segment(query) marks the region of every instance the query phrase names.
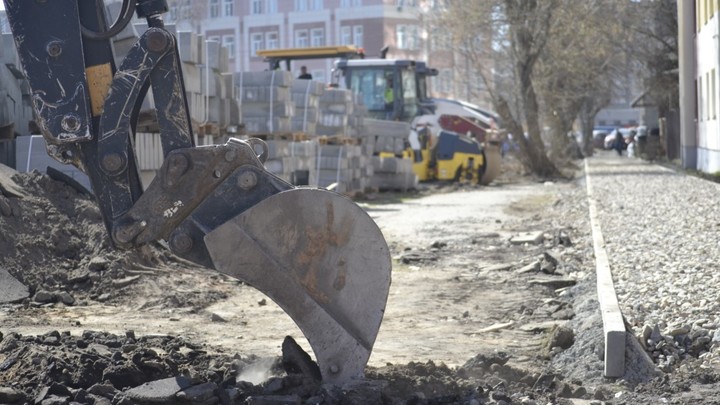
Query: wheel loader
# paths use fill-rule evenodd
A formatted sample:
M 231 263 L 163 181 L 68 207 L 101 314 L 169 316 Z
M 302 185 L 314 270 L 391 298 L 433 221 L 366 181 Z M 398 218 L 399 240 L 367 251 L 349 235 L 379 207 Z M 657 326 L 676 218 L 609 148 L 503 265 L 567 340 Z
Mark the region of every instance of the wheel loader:
M 403 121 L 410 123 L 413 129 L 407 136 L 410 148 L 400 156 L 413 160 L 413 170 L 420 181 L 440 180 L 445 181 L 458 181 L 488 184 L 498 175 L 500 166 L 500 147 L 485 141 L 485 135 L 490 129 L 490 125 L 484 126 L 475 121 L 480 116 L 485 123 L 488 118 L 469 108 L 457 110 L 453 102 L 429 98 L 427 91 L 427 77 L 437 75 L 439 71 L 428 67 L 423 61 L 386 59 L 387 47 L 381 51 L 381 58 L 366 58 L 363 50 L 350 45 L 322 47 L 277 49 L 258 51 L 258 55 L 264 58 L 270 69 L 291 68 L 291 61 L 327 58 L 336 59 L 330 86 L 351 89 L 367 108 L 369 117 L 380 120 Z M 467 121 L 473 127 L 467 132 L 439 120 L 443 115 Z M 421 144 L 415 141 L 419 130 L 425 132 L 428 140 Z
M 375 59 L 342 59 L 335 62 L 337 80 L 342 86 L 352 89 L 355 94 L 360 96 L 374 118 L 411 122 L 412 130 L 408 137 L 409 146 L 404 156 L 413 160 L 414 171 L 420 181 L 436 180 L 469 182 L 479 184 L 490 184 L 500 172 L 500 147 L 491 143 L 486 135 L 493 128 L 488 118 L 469 108 L 456 109 L 453 102 L 429 98 L 427 91 L 427 77 L 438 75 L 437 70 L 428 67 L 424 62 L 418 61 L 379 58 Z M 382 103 L 382 96 L 387 89 L 393 91 L 393 103 Z M 469 124 L 470 129 L 453 125 L 457 120 Z M 387 87 L 387 83 L 392 83 L 392 88 Z M 446 116 L 453 120 L 443 120 Z M 419 135 L 424 141 L 419 142 Z
M 4 0 L 6 12 L 25 76 L 29 82 L 36 120 L 48 145 L 48 153 L 62 163 L 73 164 L 88 175 L 113 246 L 129 250 L 153 241 L 165 240 L 173 254 L 244 281 L 272 298 L 296 323 L 312 347 L 323 383 L 340 384 L 362 377 L 383 317 L 391 279 L 391 259 L 385 239 L 374 221 L 352 201 L 336 193 L 316 188 L 296 188 L 265 170 L 263 166 L 269 147 L 260 139 L 230 139 L 225 145 L 195 146 L 176 39 L 164 26 L 162 15 L 169 10 L 166 0 L 123 0 L 119 17 L 111 24 L 107 21 L 103 0 Z M 139 110 L 148 89 L 152 89 L 164 159 L 160 171 L 144 191 L 138 173 L 133 139 Z M 115 63 L 111 38 L 121 32 L 135 15 L 147 21 L 148 28 L 136 41 L 118 67 Z

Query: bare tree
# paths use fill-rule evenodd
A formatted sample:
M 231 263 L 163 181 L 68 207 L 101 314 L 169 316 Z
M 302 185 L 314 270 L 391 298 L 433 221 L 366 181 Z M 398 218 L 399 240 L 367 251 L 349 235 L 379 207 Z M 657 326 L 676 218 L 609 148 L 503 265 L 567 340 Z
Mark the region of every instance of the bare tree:
M 505 126 L 519 144 L 524 166 L 531 172 L 542 177 L 557 177 L 561 173 L 547 156 L 542 136 L 540 107 L 534 84 L 534 70 L 545 49 L 554 20 L 554 14 L 559 0 L 504 0 L 473 2 L 451 0 L 446 3 L 447 9 L 438 22 L 451 31 L 458 50 L 476 66 L 476 72 L 489 92 L 495 109 L 502 119 Z M 474 46 L 477 36 L 487 32 L 487 26 L 492 27 L 492 51 L 493 69 L 487 70 L 482 67 L 487 58 L 486 49 Z M 496 88 L 494 80 L 496 72 L 512 72 L 510 88 Z
M 625 24 L 634 32 L 634 40 L 627 43 L 627 52 L 640 66 L 640 72 L 644 80 L 644 86 L 648 96 L 657 104 L 661 118 L 666 115 L 669 111 L 677 108 L 679 95 L 678 64 L 678 40 L 677 36 L 678 28 L 676 1 L 672 0 L 637 1 L 625 16 Z
M 580 122 L 583 136 L 582 150 L 585 155 L 591 155 L 593 151 L 592 138 L 595 117 L 600 110 L 609 104 L 616 76 L 621 73 L 617 67 L 623 58 L 623 47 L 630 33 L 623 21 L 615 17 L 628 5 L 623 0 L 583 1 L 562 0 L 555 17 L 559 23 L 553 25 L 551 37 L 538 65 L 537 71 L 539 92 L 542 98 L 546 122 L 550 129 L 551 156 L 554 160 L 566 158 L 569 151 L 577 150 L 575 141 L 567 136 L 577 118 Z
M 446 0 L 446 12 L 440 14 L 436 22 L 444 30 L 449 30 L 452 34 L 456 51 L 472 62 L 464 77 L 468 82 L 478 78 L 484 82 L 484 90 L 490 93 L 494 108 L 502 118 L 507 130 L 513 134 L 521 149 L 522 162 L 529 171 L 543 177 L 559 176 L 557 164 L 562 162 L 569 150 L 576 149 L 574 140 L 567 136 L 578 119 L 581 123 L 584 155 L 592 154 L 592 131 L 596 114 L 610 103 L 615 85 L 621 77 L 626 76 L 629 58 L 626 45 L 633 37 L 631 26 L 621 16 L 632 15 L 638 4 L 647 1 L 607 0 L 493 0 L 478 2 Z M 493 46 L 476 46 L 478 36 L 486 38 Z

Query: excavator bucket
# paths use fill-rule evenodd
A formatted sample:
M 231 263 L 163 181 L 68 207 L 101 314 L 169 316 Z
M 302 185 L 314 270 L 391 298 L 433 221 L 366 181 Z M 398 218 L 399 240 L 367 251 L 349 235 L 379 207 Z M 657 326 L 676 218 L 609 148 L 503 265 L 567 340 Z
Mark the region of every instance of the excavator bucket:
M 239 279 L 258 289 L 278 304 L 297 324 L 311 345 L 325 383 L 341 384 L 355 378 L 362 377 L 381 323 L 388 295 L 391 275 L 391 261 L 387 245 L 378 227 L 367 213 L 350 200 L 338 194 L 324 190 L 307 188 L 295 188 L 273 195 L 221 225 L 205 236 L 205 242 L 216 270 Z

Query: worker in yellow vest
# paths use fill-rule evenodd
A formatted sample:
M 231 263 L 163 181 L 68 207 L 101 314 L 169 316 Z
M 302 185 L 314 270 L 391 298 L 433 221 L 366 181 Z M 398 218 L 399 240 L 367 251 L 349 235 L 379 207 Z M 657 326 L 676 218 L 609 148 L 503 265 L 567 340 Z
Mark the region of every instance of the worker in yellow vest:
M 384 94 L 384 98 L 386 113 L 386 118 L 391 119 L 393 114 L 394 106 L 394 91 L 393 80 L 390 76 L 386 80 L 386 86 Z

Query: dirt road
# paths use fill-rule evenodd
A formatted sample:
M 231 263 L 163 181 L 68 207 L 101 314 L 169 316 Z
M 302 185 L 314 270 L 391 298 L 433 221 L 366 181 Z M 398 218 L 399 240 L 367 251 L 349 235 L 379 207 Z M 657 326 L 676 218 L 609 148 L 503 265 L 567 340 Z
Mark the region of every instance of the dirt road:
M 526 361 L 538 350 L 541 336 L 523 332 L 512 326 L 523 322 L 523 309 L 539 306 L 543 298 L 549 298 L 545 287 L 518 287 L 516 277 L 510 272 L 487 271 L 488 266 L 499 263 L 515 263 L 538 254 L 538 246 L 511 246 L 507 240 L 516 232 L 538 230 L 528 219 L 547 208 L 553 201 L 553 188 L 535 184 L 524 184 L 440 193 L 398 200 L 384 196 L 377 200 L 361 203 L 381 227 L 395 257 L 392 283 L 386 314 L 369 364 L 379 366 L 389 363 L 432 360 L 450 365 L 460 365 L 477 353 L 495 350 L 520 352 L 519 361 Z M 111 305 L 91 301 L 85 306 L 56 305 L 0 312 L 0 321 L 4 332 L 15 331 L 25 334 L 41 334 L 53 329 L 70 331 L 78 335 L 84 330 L 101 330 L 118 333 L 133 329 L 137 334 L 169 334 L 185 336 L 199 342 L 263 356 L 279 356 L 282 339 L 287 334 L 296 337 L 304 348 L 309 349 L 299 330 L 284 312 L 260 293 L 231 279 L 200 269 L 189 271 L 159 267 L 143 276 L 129 287 L 125 298 Z M 225 297 L 206 307 L 201 307 L 209 295 Z M 495 325 L 500 331 L 483 330 Z M 190 297 L 195 297 L 195 303 L 184 303 Z
M 456 397 L 478 383 L 484 373 L 495 373 L 484 390 L 472 390 L 471 398 L 487 398 L 500 381 L 523 381 L 518 393 L 534 389 L 546 368 L 550 347 L 569 344 L 551 340 L 549 330 L 573 317 L 572 308 L 558 297 L 558 291 L 583 275 L 583 265 L 572 262 L 579 256 L 569 242 L 575 235 L 554 212 L 561 201 L 561 194 L 574 184 L 543 184 L 526 182 L 479 188 L 438 187 L 413 194 L 380 194 L 359 203 L 378 222 L 393 255 L 392 283 L 383 322 L 369 364 L 369 377 L 392 381 L 383 395 L 405 400 L 415 392 Z M 69 332 L 68 357 L 78 355 L 73 336 L 104 341 L 83 331 L 100 331 L 123 336 L 130 330 L 137 336 L 169 335 L 203 346 L 202 353 L 257 358 L 253 376 L 243 375 L 243 380 L 258 384 L 271 375 L 270 365 L 280 354 L 284 336 L 292 335 L 305 350 L 312 351 L 297 327 L 280 308 L 256 290 L 215 272 L 187 265 L 163 254 L 162 249 L 122 257 L 99 240 L 79 243 L 85 237 L 103 234 L 98 215 L 93 223 L 84 223 L 93 211 L 88 201 L 40 177 L 31 177 L 19 182 L 29 196 L 20 202 L 24 217 L 6 219 L 5 228 L 12 230 L 14 239 L 2 240 L 15 255 L 7 263 L 27 270 L 14 272 L 27 275 L 26 281 L 35 281 L 32 298 L 23 304 L 0 307 L 0 332 L 5 336 L 40 336 L 53 330 Z M 71 305 L 36 302 L 40 289 L 71 292 L 77 300 Z M 533 231 L 539 236 L 529 243 L 511 243 L 513 236 Z M 157 378 L 150 374 L 137 381 L 116 383 L 117 389 Z M 73 241 L 47 253 L 64 233 Z M 427 364 L 463 366 L 464 372 L 434 367 Z M 0 384 L 17 380 L 15 374 L 0 374 Z M 0 361 L 11 359 L 18 350 L 3 352 L 0 346 Z M 443 382 L 428 384 L 428 374 Z M 18 364 L 18 371 L 35 361 L 28 354 L 30 363 Z M 133 344 L 121 350 L 142 350 Z M 152 353 L 161 353 L 163 349 L 152 345 Z M 53 221 L 32 220 L 45 215 Z M 57 338 L 37 337 L 39 343 Z M 29 379 L 26 387 L 37 387 Z M 58 189 L 50 193 L 48 184 Z

